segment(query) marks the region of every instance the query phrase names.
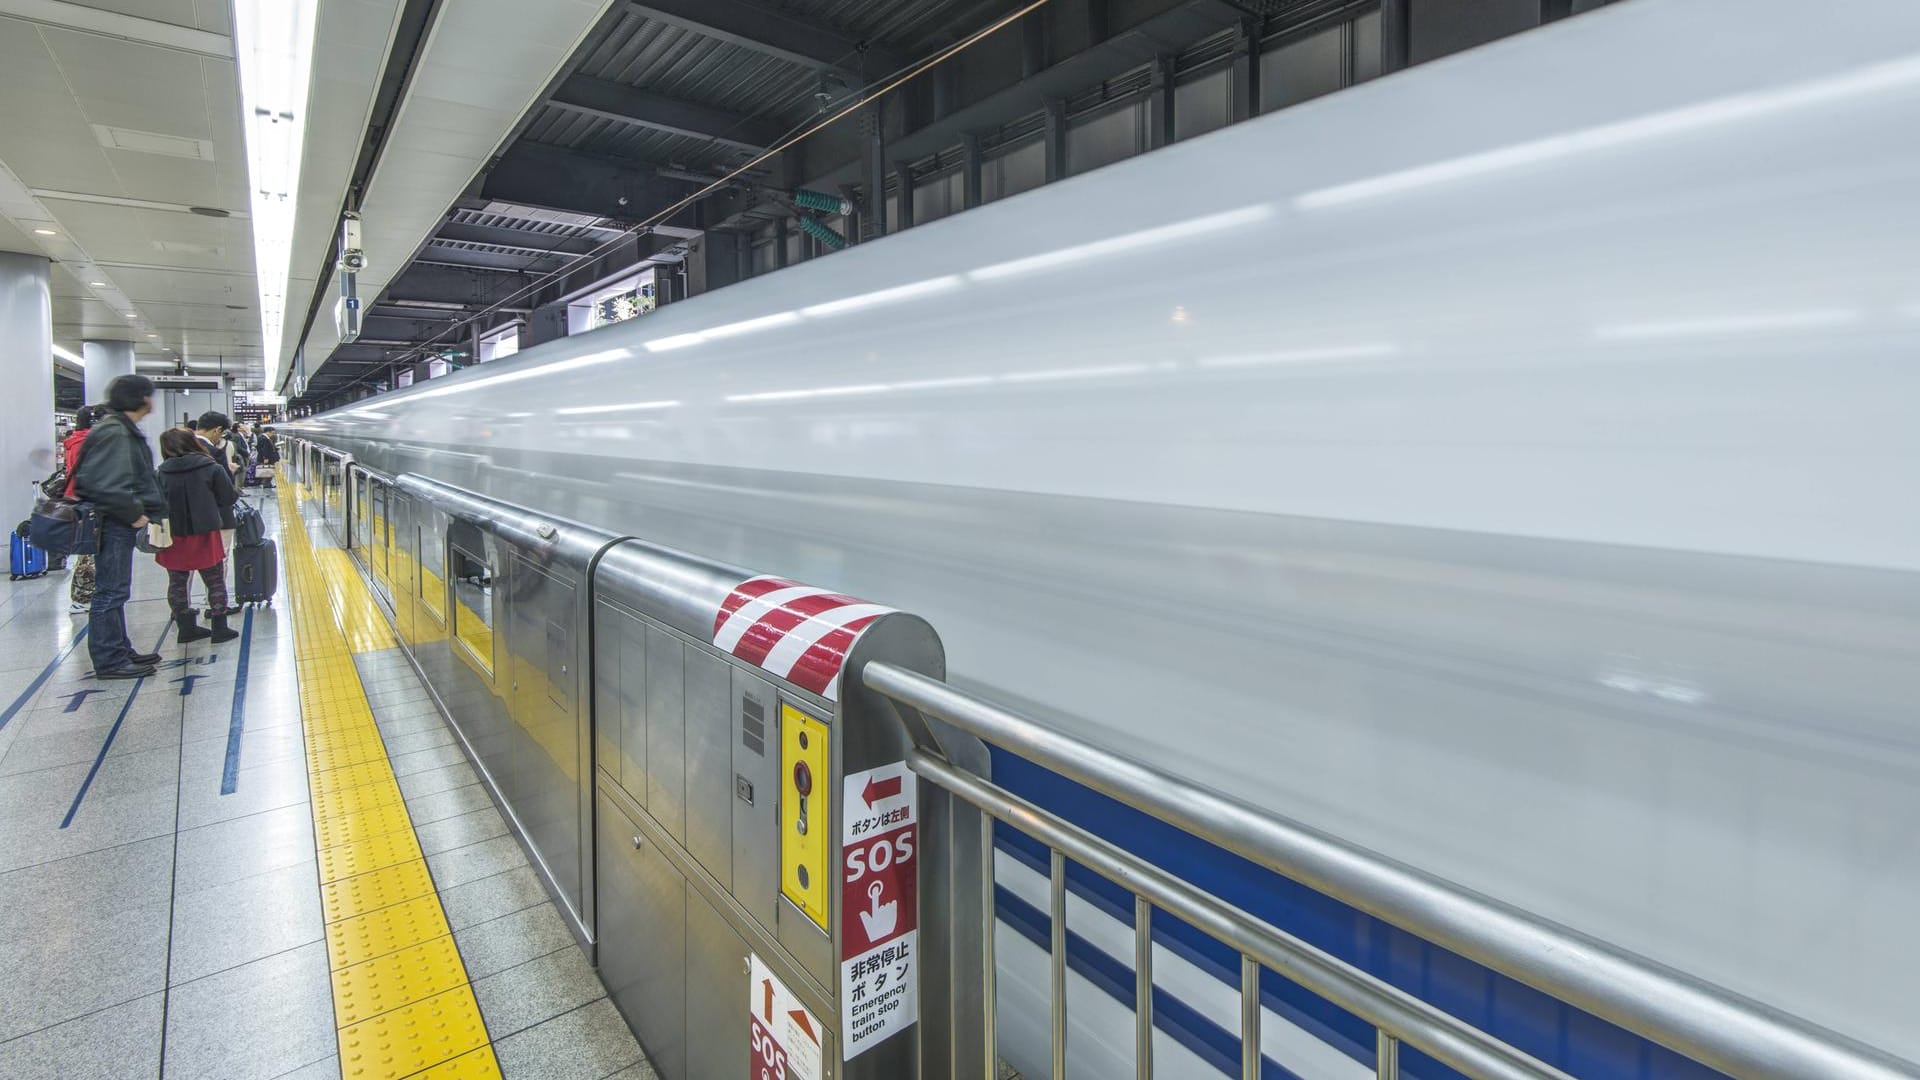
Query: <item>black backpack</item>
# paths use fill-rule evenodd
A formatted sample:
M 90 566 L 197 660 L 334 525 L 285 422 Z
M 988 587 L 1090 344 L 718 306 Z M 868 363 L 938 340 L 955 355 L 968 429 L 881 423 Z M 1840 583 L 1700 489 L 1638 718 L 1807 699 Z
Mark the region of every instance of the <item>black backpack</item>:
M 235 529 L 235 542 L 237 547 L 247 547 L 256 546 L 264 542 L 266 535 L 264 520 L 258 509 L 243 500 L 234 505 Z

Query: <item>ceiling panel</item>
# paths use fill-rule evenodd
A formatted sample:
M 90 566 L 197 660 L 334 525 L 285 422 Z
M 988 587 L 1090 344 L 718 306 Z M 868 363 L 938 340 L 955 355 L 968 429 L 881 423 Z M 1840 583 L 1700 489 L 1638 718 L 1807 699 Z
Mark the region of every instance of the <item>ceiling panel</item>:
M 201 25 L 197 20 L 195 0 L 88 0 L 85 6 L 112 12 L 219 32 L 225 32 L 224 25 L 218 27 Z
M 193 54 L 64 29 L 42 27 L 40 33 L 80 105 L 92 122 L 196 138 L 213 137 L 202 99 L 203 82 L 202 59 Z M 232 64 L 212 60 L 230 69 Z
M 250 210 L 250 195 L 244 177 L 244 161 L 233 164 L 199 161 L 119 150 L 102 151 L 117 176 L 134 177 L 142 199 L 185 205 L 202 205 L 244 214 Z
M 40 248 L 26 234 L 4 218 L 0 218 L 0 251 L 33 254 L 40 254 Z
M 254 281 L 249 188 L 234 63 L 193 52 L 10 18 L 0 20 L 0 98 L 6 102 L 6 121 L 0 124 L 0 162 L 28 192 L 25 204 L 34 219 L 58 226 L 54 238 L 24 234 L 18 223 L 0 224 L 0 245 L 51 256 L 62 268 L 53 275 L 55 341 L 71 349 L 88 337 L 133 341 L 140 355 L 164 360 L 168 346 L 191 356 L 230 357 L 230 368 L 260 368 L 257 286 Z M 85 0 L 84 6 L 221 35 L 229 33 L 227 0 Z M 107 128 L 186 141 L 152 152 L 103 146 Z M 96 201 L 76 196 L 222 208 L 243 216 L 225 219 Z
M 534 6 L 519 0 L 466 0 L 441 6 L 361 208 L 369 267 L 358 282 L 362 298 L 378 295 L 429 235 L 569 59 L 570 53 L 608 5 L 608 0 L 553 0 Z M 317 369 L 337 344 L 328 305 L 322 305 L 315 319 L 304 328 L 290 324 L 286 352 L 304 340 L 311 370 Z M 331 276 L 317 287 L 332 292 Z
M 289 280 L 282 356 L 274 358 L 275 368 L 281 371 L 301 339 L 300 327 L 319 287 L 332 288 L 332 274 L 322 266 L 336 230 L 349 183 L 401 9 L 400 0 L 330 0 L 318 10 L 316 55 L 327 59 L 315 65 L 306 151 L 303 157 L 298 211 Z M 320 311 L 332 310 L 324 298 Z
M 194 6 L 195 10 L 194 25 L 199 29 L 218 34 L 226 35 L 231 33 L 229 0 L 195 0 Z
M 258 299 L 253 277 L 249 274 L 206 273 L 186 273 L 171 269 L 137 269 L 120 267 L 110 269 L 114 279 L 131 297 L 187 302 L 228 303 L 245 305 L 249 310 L 256 308 Z

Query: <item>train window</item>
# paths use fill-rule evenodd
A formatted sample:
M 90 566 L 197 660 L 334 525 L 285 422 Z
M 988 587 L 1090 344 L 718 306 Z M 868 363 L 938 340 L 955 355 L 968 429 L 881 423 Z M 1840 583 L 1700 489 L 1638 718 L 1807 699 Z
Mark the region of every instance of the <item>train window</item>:
M 438 515 L 423 505 L 419 512 L 422 518 L 418 533 L 419 581 L 419 595 L 424 609 L 437 621 L 444 625 L 445 615 L 444 541 L 441 533 Z
M 493 674 L 493 637 L 492 618 L 493 572 L 487 561 L 456 546 L 450 549 L 454 594 L 453 629 L 455 639 L 462 643 L 487 675 Z
M 368 563 L 374 570 L 376 581 L 390 598 L 391 594 L 390 537 L 391 524 L 389 520 L 388 490 L 385 485 L 373 481 L 370 499 L 371 506 Z

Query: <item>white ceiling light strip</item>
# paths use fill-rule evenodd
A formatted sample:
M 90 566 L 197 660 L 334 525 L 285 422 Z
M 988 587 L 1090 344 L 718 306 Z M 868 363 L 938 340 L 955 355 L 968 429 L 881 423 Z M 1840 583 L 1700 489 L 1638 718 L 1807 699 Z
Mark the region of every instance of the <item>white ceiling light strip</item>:
M 314 47 L 317 0 L 233 0 L 234 25 L 252 193 L 252 226 L 265 358 L 278 356 L 283 333 Z

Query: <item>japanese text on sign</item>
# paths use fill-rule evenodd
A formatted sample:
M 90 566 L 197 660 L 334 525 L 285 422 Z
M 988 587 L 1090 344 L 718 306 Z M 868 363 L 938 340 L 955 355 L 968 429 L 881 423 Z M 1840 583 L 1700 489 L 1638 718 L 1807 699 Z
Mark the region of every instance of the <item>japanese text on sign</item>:
M 757 955 L 750 955 L 749 1031 L 751 1051 L 750 1080 L 822 1080 L 824 1057 L 821 1042 L 821 1025 Z
M 850 1059 L 917 1022 L 917 804 L 916 777 L 900 762 L 846 776 L 843 791 L 841 930 L 842 948 L 841 1001 L 845 1058 Z

